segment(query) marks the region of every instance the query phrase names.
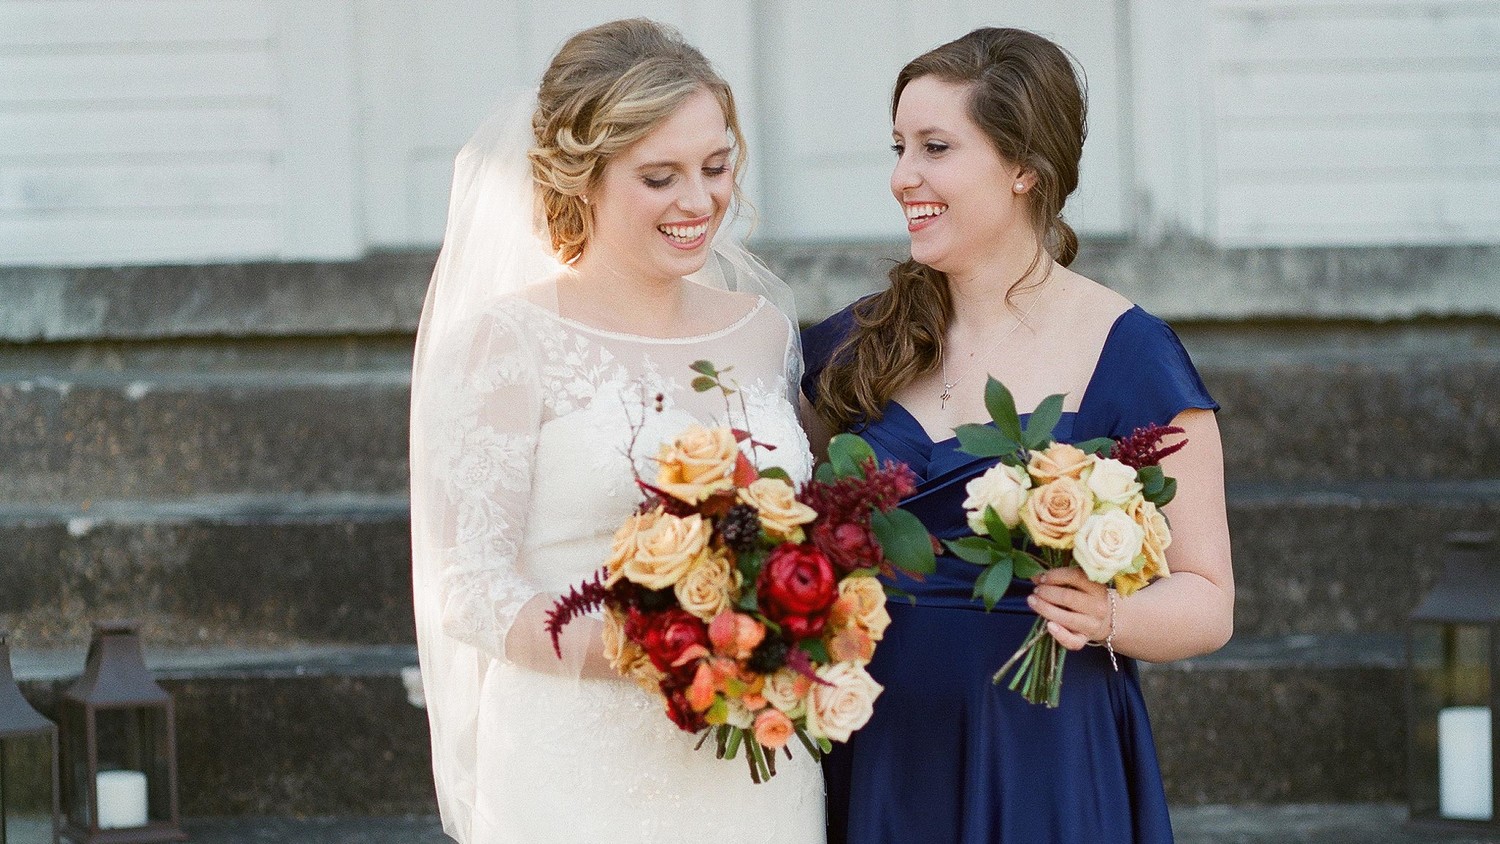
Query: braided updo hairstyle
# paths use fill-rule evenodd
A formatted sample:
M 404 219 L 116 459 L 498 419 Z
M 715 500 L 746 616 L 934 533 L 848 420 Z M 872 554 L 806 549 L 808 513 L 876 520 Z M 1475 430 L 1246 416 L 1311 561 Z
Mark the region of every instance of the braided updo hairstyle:
M 743 167 L 745 145 L 730 88 L 700 52 L 685 42 L 674 28 L 642 18 L 613 21 L 577 33 L 563 45 L 543 75 L 532 123 L 536 144 L 528 151 L 539 202 L 548 227 L 552 248 L 560 260 L 569 264 L 583 254 L 592 234 L 592 222 L 585 196 L 598 182 L 610 158 L 647 135 L 698 90 L 708 90 L 719 102 L 732 140 L 736 199 L 740 199 L 738 178 Z
M 1008 28 L 979 28 L 910 61 L 897 76 L 891 106 L 893 120 L 904 89 L 913 80 L 927 76 L 970 87 L 968 114 L 1004 160 L 1034 173 L 1035 183 L 1026 194 L 1030 220 L 1038 241 L 1037 253 L 1017 284 L 1047 259 L 1066 267 L 1078 253 L 1078 238 L 1060 214 L 1067 197 L 1076 189 L 1086 129 L 1085 90 L 1068 54 L 1052 41 L 1028 31 Z M 834 352 L 818 380 L 816 410 L 836 432 L 861 421 L 876 421 L 891 397 L 909 382 L 939 366 L 953 308 L 945 274 L 911 258 L 891 268 L 890 288 L 859 303 L 854 309 L 855 327 Z

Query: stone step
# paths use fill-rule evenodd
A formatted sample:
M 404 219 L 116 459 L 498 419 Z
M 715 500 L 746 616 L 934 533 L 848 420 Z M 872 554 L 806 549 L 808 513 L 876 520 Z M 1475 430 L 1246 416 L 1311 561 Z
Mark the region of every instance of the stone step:
M 257 493 L 396 493 L 405 487 L 410 338 L 401 334 L 357 338 L 124 343 L 115 341 L 0 347 L 0 496 L 0 500 L 81 504 L 93 500 Z M 1473 480 L 1500 477 L 1500 339 L 1484 327 L 1305 327 L 1189 325 L 1182 332 L 1220 403 L 1227 477 L 1231 483 Z
M 406 488 L 409 373 L 404 369 L 370 369 L 362 371 L 131 372 L 60 376 L 15 375 L 0 381 L 0 450 L 0 500 L 74 503 L 122 498 L 141 499 L 242 493 L 392 493 Z
M 88 620 L 114 615 L 137 616 L 157 627 L 151 632 L 175 642 L 228 644 L 344 641 L 375 644 L 412 641 L 406 499 L 398 496 L 216 496 L 169 502 L 99 502 L 87 510 L 47 505 L 0 505 L 0 548 L 6 549 L 0 616 L 25 641 L 50 645 L 87 636 Z M 1488 482 L 1234 487 L 1230 495 L 1230 523 L 1236 575 L 1236 630 L 1243 635 L 1398 631 L 1441 569 L 1443 535 L 1453 530 L 1491 529 L 1500 518 L 1500 481 Z
M 415 651 L 411 646 L 181 649 L 156 646 L 147 639 L 147 662 L 177 702 L 183 810 L 184 816 L 391 814 L 430 813 L 433 807 L 425 715 L 413 702 Z M 1141 668 L 1169 798 L 1175 806 L 1401 801 L 1405 792 L 1401 638 L 1393 636 L 1323 636 L 1236 640 L 1215 656 Z M 83 667 L 82 649 L 14 652 L 12 661 L 25 693 L 42 712 L 51 713 L 57 695 Z

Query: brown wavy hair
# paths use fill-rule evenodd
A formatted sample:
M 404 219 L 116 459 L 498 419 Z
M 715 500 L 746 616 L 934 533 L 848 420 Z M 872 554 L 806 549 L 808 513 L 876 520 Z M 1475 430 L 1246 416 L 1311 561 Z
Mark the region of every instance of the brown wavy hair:
M 891 107 L 893 121 L 905 86 L 926 75 L 971 87 L 967 114 L 986 135 L 1002 158 L 1033 173 L 1036 181 L 1028 192 L 1030 221 L 1038 237 L 1038 248 L 1029 267 L 1007 292 L 1007 300 L 1045 259 L 1066 267 L 1078 253 L 1077 236 L 1060 215 L 1067 197 L 1076 189 L 1086 128 L 1086 89 L 1071 57 L 1055 43 L 1034 33 L 1012 28 L 980 28 L 912 60 L 897 75 Z M 835 350 L 818 379 L 816 411 L 836 431 L 879 419 L 889 399 L 910 381 L 939 367 L 953 307 L 946 274 L 909 258 L 891 268 L 889 288 L 854 305 L 854 329 Z
M 736 200 L 742 200 L 738 180 L 745 162 L 745 144 L 732 92 L 707 59 L 673 28 L 644 18 L 612 21 L 577 33 L 563 45 L 543 75 L 538 94 L 538 106 L 532 121 L 536 145 L 528 151 L 540 207 L 548 227 L 552 248 L 559 259 L 568 264 L 580 257 L 592 235 L 592 220 L 585 196 L 597 185 L 610 158 L 647 135 L 697 91 L 706 89 L 719 101 L 731 138 Z

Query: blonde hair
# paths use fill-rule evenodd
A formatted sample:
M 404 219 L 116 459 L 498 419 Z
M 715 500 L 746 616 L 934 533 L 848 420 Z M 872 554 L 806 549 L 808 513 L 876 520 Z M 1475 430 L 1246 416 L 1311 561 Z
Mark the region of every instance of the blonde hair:
M 565 264 L 581 256 L 592 235 L 592 222 L 585 196 L 599 181 L 609 159 L 647 135 L 698 90 L 708 90 L 720 104 L 732 142 L 736 200 L 740 199 L 739 176 L 744 164 L 745 143 L 730 88 L 701 53 L 687 43 L 674 28 L 645 19 L 637 18 L 610 22 L 577 33 L 563 45 L 543 75 L 532 125 L 536 144 L 529 152 L 539 205 L 546 220 L 553 250 Z

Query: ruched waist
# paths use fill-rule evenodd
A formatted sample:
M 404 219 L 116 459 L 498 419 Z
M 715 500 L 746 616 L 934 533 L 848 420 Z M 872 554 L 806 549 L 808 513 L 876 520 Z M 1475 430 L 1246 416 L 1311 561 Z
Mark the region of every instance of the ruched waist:
M 896 605 L 986 612 L 984 603 L 973 595 L 974 584 L 980 571 L 978 567 L 945 555 L 939 557 L 938 571 L 920 581 L 900 575 L 892 585 L 896 588 L 908 593 L 913 597 L 893 596 L 888 598 L 888 605 Z M 1033 592 L 1034 584 L 1029 580 L 1013 578 L 1004 598 L 994 606 L 992 612 L 1033 613 L 1025 599 Z M 955 576 L 960 572 L 974 575 L 970 577 Z

